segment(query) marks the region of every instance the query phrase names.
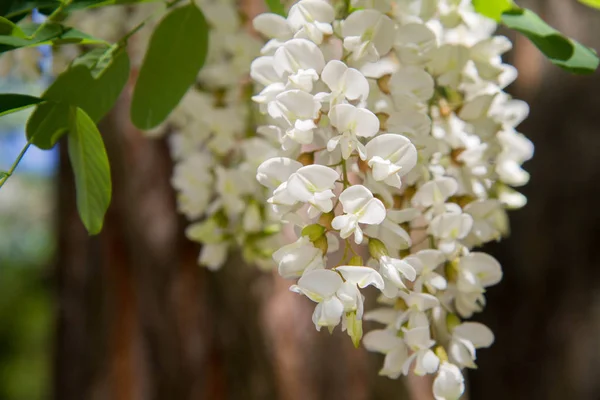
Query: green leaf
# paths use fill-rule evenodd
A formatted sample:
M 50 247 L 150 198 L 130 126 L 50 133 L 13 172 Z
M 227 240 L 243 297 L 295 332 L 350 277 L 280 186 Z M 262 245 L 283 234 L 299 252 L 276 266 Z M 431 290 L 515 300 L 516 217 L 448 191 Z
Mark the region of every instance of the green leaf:
M 31 107 L 44 101 L 44 100 L 37 97 L 26 95 L 20 94 L 4 93 L 0 95 L 0 116 L 12 113 Z
M 0 54 L 4 52 L 11 51 L 19 48 L 36 46 L 48 44 L 58 45 L 63 44 L 70 44 L 74 43 L 83 45 L 88 44 L 108 44 L 106 41 L 96 38 L 75 29 L 67 27 L 57 23 L 49 23 L 42 28 L 39 32 L 36 32 L 40 24 L 27 23 L 20 26 L 14 26 L 18 29 L 13 29 L 10 34 L 0 34 Z M 0 26 L 0 33 L 7 31 L 9 27 L 7 19 L 3 19 Z
M 600 9 L 600 0 L 579 0 L 581 3 L 594 8 Z
M 109 162 L 102 138 L 93 120 L 81 108 L 71 107 L 69 111 L 69 128 L 68 151 L 75 178 L 77 205 L 80 217 L 88 232 L 92 235 L 98 234 L 102 229 L 104 217 L 111 200 L 112 188 Z
M 487 17 L 496 20 L 494 21 L 500 22 L 503 13 L 510 10 L 514 7 L 514 2 L 511 0 L 473 0 L 473 4 L 475 11 Z
M 582 45 L 576 41 L 566 37 L 543 21 L 540 17 L 530 10 L 526 9 L 513 9 L 502 14 L 502 21 L 508 28 L 513 29 L 525 35 L 551 62 L 572 73 L 579 74 L 589 74 L 594 72 L 598 68 L 599 60 L 594 50 Z
M 11 21 L 3 17 L 0 17 L 0 36 L 11 36 L 23 38 L 26 36 L 24 32 L 17 25 Z
M 41 98 L 54 101 L 38 106 L 28 121 L 26 129 L 28 138 L 34 138 L 32 142 L 38 147 L 44 149 L 52 148 L 68 127 L 68 112 L 64 111 L 69 105 L 81 108 L 97 123 L 113 106 L 123 89 L 129 78 L 129 59 L 126 52 L 122 49 L 95 49 L 74 61 L 70 68 L 60 75 L 44 94 Z
M 266 3 L 268 8 L 271 12 L 285 17 L 286 16 L 286 12 L 284 7 L 280 0 L 265 0 Z
M 198 73 L 204 64 L 208 49 L 208 26 L 202 13 L 193 3 L 172 11 L 161 21 L 153 33 L 139 75 L 132 99 L 131 116 L 133 122 L 139 129 L 151 129 L 162 123 L 176 106 L 189 88 L 195 81 Z

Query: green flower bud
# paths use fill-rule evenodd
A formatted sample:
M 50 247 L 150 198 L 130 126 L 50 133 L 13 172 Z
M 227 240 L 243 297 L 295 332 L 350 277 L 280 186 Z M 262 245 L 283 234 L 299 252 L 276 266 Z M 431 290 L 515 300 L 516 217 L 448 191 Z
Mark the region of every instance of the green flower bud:
M 328 250 L 328 244 L 327 239 L 325 235 L 323 235 L 317 239 L 313 242 L 314 247 L 320 249 L 323 253 L 323 255 L 326 255 Z
M 302 233 L 301 231 L 302 236 L 307 236 L 311 242 L 314 242 L 325 235 L 325 229 L 322 225 L 318 224 L 312 224 L 303 228 Z
M 456 326 L 460 325 L 462 321 L 460 319 L 457 315 L 453 313 L 449 313 L 446 317 L 446 322 L 447 328 L 450 333 L 453 331 Z
M 356 318 L 356 312 L 351 312 L 346 314 L 347 320 L 347 332 L 351 339 L 355 347 L 358 348 L 363 335 L 362 321 Z
M 446 362 L 448 362 L 448 357 L 447 353 L 444 348 L 444 347 L 440 345 L 441 346 L 437 346 L 434 351 L 436 355 L 440 360 L 441 363 Z
M 389 254 L 386 247 L 383 243 L 383 242 L 377 239 L 371 238 L 369 241 L 368 246 L 370 255 L 374 258 L 378 260 L 383 256 L 388 256 Z

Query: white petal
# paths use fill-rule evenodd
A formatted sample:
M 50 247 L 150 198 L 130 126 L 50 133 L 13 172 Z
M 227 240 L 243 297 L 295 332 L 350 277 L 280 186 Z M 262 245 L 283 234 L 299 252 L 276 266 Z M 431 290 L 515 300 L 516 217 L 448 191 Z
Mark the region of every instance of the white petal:
M 475 252 L 461 258 L 459 264 L 459 268 L 470 271 L 475 274 L 480 280 L 483 286 L 487 287 L 497 284 L 502 278 L 502 270 L 498 261 L 493 257 L 485 253 Z
M 455 194 L 458 189 L 458 185 L 455 179 L 447 177 L 442 177 L 426 183 L 418 189 L 412 199 L 412 204 L 416 207 L 418 206 L 429 207 L 435 204 L 443 203 L 449 197 Z
M 334 268 L 339 272 L 340 272 L 346 281 L 353 283 L 357 285 L 361 288 L 364 288 L 370 285 L 382 290 L 384 286 L 383 280 L 380 274 L 375 270 L 369 267 L 349 266 L 341 266 Z
M 343 305 L 339 299 L 334 296 L 327 299 L 317 305 L 313 314 L 313 321 L 318 329 L 323 326 L 335 327 L 339 324 L 344 311 Z
M 454 328 L 453 334 L 470 341 L 474 346 L 476 348 L 485 348 L 491 346 L 494 341 L 494 335 L 492 331 L 486 326 L 480 323 L 474 322 L 466 322 Z
M 318 270 L 308 271 L 299 279 L 298 286 L 305 295 L 315 302 L 319 302 L 334 295 L 336 291 L 340 288 L 343 282 L 339 274 L 331 270 L 319 269 Z
M 418 352 L 416 360 L 415 370 L 414 371 L 416 375 L 420 375 L 431 374 L 438 370 L 440 359 L 435 355 L 433 351 L 429 350 L 423 350 Z
M 363 341 L 365 348 L 369 351 L 375 352 L 379 352 L 385 354 L 389 352 L 395 348 L 399 347 L 403 345 L 403 340 L 400 338 L 393 332 L 389 330 L 374 330 L 369 332 L 364 336 Z
M 362 208 L 366 206 L 369 201 L 374 198 L 373 195 L 369 189 L 362 185 L 354 185 L 349 187 L 342 192 L 339 197 L 341 203 L 342 203 L 344 212 L 350 214 L 355 214 L 359 212 Z
M 344 75 L 348 69 L 345 63 L 338 60 L 332 60 L 327 63 L 322 72 L 321 78 L 326 85 L 333 91 L 338 91 L 342 90 L 342 82 Z
M 408 352 L 406 346 L 402 344 L 389 352 L 386 356 L 384 360 L 384 364 L 382 368 L 378 374 L 387 376 L 393 379 L 397 378 L 401 375 L 403 371 L 403 367 L 406 362 L 408 358 Z
M 255 17 L 253 21 L 253 26 L 256 31 L 268 38 L 274 38 L 282 40 L 290 39 L 292 35 L 292 31 L 285 18 L 276 14 L 270 13 L 264 13 Z
M 433 384 L 433 393 L 436 400 L 459 400 L 465 389 L 464 379 L 459 367 L 449 363 L 445 362 L 441 364 L 441 365 Z
M 257 174 L 257 180 L 263 185 L 270 188 L 276 188 L 281 184 L 287 180 L 290 176 L 292 174 L 302 167 L 302 164 L 295 160 L 284 157 L 278 157 L 276 158 L 272 158 L 264 162 L 258 167 Z

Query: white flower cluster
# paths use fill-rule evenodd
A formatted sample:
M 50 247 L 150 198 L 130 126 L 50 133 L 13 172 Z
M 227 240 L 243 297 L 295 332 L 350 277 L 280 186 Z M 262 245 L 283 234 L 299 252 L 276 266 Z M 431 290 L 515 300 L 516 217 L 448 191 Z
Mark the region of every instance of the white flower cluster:
M 509 186 L 525 185 L 529 176 L 520 166 L 533 155 L 532 143 L 514 129 L 529 113 L 526 103 L 509 98 L 502 90 L 516 78 L 516 69 L 501 62 L 501 55 L 511 47 L 507 38 L 494 36 L 495 24 L 474 12 L 470 0 L 357 0 L 348 1 L 302 0 L 292 6 L 286 18 L 268 12 L 254 19 L 254 28 L 269 40 L 251 66 L 251 76 L 260 88 L 253 98 L 268 121 L 256 131 L 263 138 L 280 142 L 279 152 L 258 166 L 257 180 L 272 191 L 268 202 L 281 221 L 293 227 L 297 240 L 272 254 L 282 277 L 299 280 L 290 288 L 317 303 L 312 319 L 317 329 L 343 326 L 357 346 L 362 337 L 362 320 L 377 321 L 385 326 L 364 335 L 365 348 L 386 354 L 381 374 L 394 378 L 413 372 L 418 375 L 436 374 L 433 389 L 436 399 L 458 399 L 464 390 L 462 368 L 475 368 L 476 349 L 492 345 L 495 336 L 482 324 L 462 321 L 483 309 L 485 289 L 501 281 L 502 269 L 494 257 L 473 249 L 508 233 L 506 209 L 522 207 L 527 199 Z M 369 285 L 379 289 L 383 308 L 364 313 L 362 290 Z
M 267 268 L 271 268 L 270 255 L 281 244 L 278 226 L 266 203 L 267 192 L 254 178 L 255 172 L 261 162 L 277 154 L 277 144 L 255 135 L 253 122 L 254 116 L 250 100 L 252 85 L 248 80 L 249 66 L 260 50 L 261 42 L 248 34 L 243 25 L 242 17 L 233 0 L 205 0 L 198 2 L 211 28 L 210 35 L 209 52 L 206 63 L 198 77 L 196 87 L 190 90 L 167 122 L 175 131 L 170 137 L 171 151 L 175 164 L 172 183 L 177 192 L 178 208 L 190 221 L 196 221 L 186 231 L 188 238 L 203 244 L 198 263 L 212 269 L 218 269 L 223 265 L 230 250 L 241 249 L 245 261 Z
M 254 178 L 256 169 L 263 161 L 278 154 L 278 144 L 256 135 L 251 95 L 252 83 L 248 79 L 251 61 L 260 53 L 261 41 L 249 34 L 244 22 L 245 16 L 235 0 L 199 0 L 195 3 L 200 7 L 210 25 L 209 50 L 205 64 L 198 76 L 195 87 L 191 88 L 167 121 L 146 134 L 157 137 L 170 131 L 169 144 L 175 165 L 171 182 L 177 193 L 178 210 L 192 223 L 185 232 L 189 239 L 203 244 L 199 259 L 200 264 L 214 270 L 223 265 L 230 250 L 241 249 L 245 261 L 263 268 L 272 268 L 271 253 L 281 245 L 279 226 L 266 204 L 267 192 Z M 128 14 L 118 7 L 106 7 L 74 14 L 69 23 L 84 28 L 86 32 L 113 42 L 161 7 L 155 3 L 135 5 Z M 128 49 L 134 69 L 139 67 L 157 21 L 152 21 L 129 42 Z M 74 53 L 55 58 L 56 64 L 76 57 L 79 49 L 73 48 Z

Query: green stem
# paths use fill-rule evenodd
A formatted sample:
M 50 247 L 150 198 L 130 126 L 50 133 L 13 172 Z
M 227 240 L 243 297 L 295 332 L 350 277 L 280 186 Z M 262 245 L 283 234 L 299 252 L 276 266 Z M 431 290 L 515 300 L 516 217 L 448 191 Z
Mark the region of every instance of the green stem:
M 0 180 L 0 187 L 1 189 L 8 179 L 12 176 L 23 157 L 29 148 L 31 144 L 31 139 L 30 139 L 21 151 L 17 158 L 11 167 Z
M 65 1 L 61 1 L 61 5 L 54 10 L 45 20 L 44 22 L 40 24 L 36 30 L 34 31 L 32 35 L 28 36 L 28 40 L 34 39 L 37 34 L 43 30 L 48 23 L 53 22 L 53 21 L 58 15 L 64 11 L 64 9 L 74 0 L 63 0 Z
M 348 176 L 346 164 L 346 160 L 342 160 L 341 164 L 342 168 L 342 180 L 344 188 L 345 189 L 350 186 L 351 186 L 349 180 L 348 181 Z

